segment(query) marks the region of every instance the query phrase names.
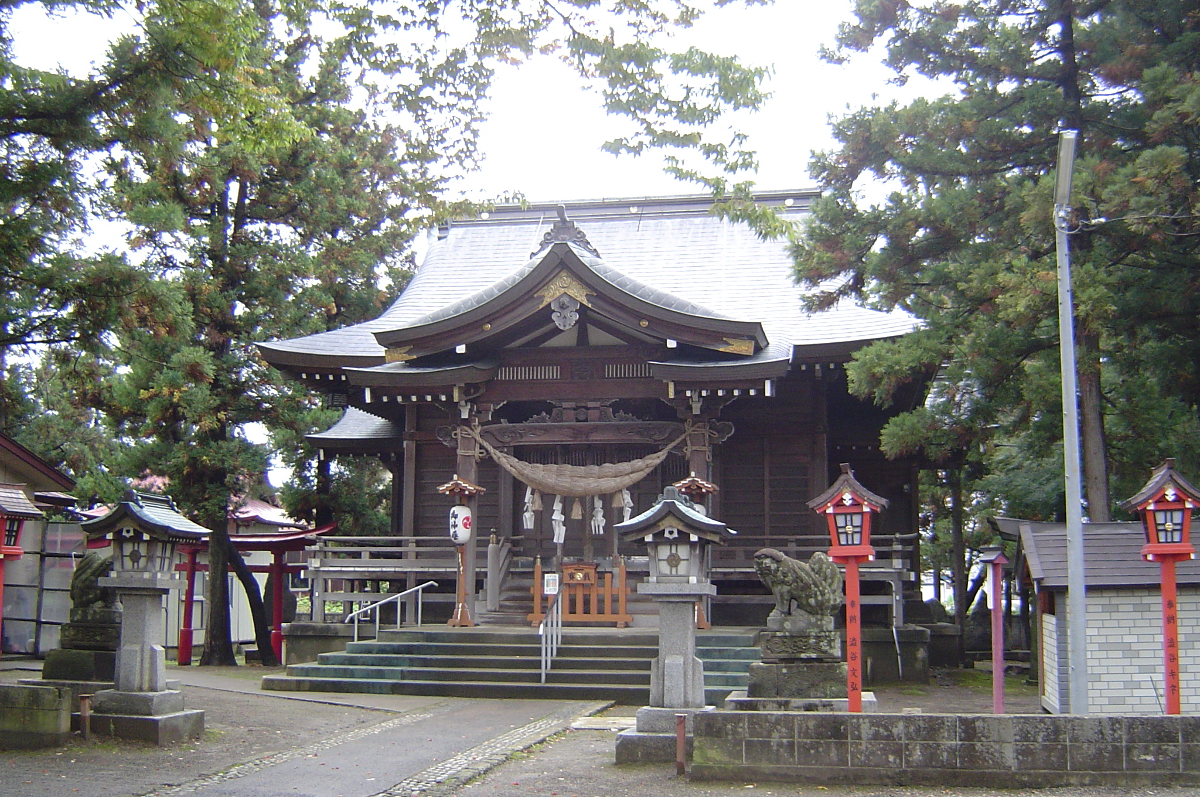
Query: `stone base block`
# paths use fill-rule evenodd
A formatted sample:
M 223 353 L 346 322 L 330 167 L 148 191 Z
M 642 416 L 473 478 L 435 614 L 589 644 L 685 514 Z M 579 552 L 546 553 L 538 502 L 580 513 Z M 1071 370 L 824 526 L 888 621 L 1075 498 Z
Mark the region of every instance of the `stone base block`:
M 822 699 L 845 698 L 847 684 L 846 665 L 841 662 L 806 662 L 754 663 L 749 667 L 748 695 L 752 697 Z
M 685 714 L 685 748 L 686 760 L 691 760 L 692 732 L 695 714 L 716 711 L 714 705 L 700 708 L 681 708 L 641 707 L 636 713 L 636 725 L 634 729 L 628 729 L 618 733 L 616 745 L 616 764 L 653 763 L 667 763 L 676 761 L 676 714 Z
M 928 684 L 930 673 L 929 655 L 930 631 L 922 627 L 909 625 L 902 628 L 892 629 L 867 628 L 862 631 L 863 681 L 864 686 L 903 682 L 908 683 Z
M 84 694 L 90 694 L 94 695 L 98 692 L 105 690 L 112 690 L 115 686 L 114 682 L 97 681 L 50 680 L 41 679 L 21 679 L 19 683 L 27 685 L 49 686 L 58 689 L 68 696 L 70 701 L 70 711 L 79 712 L 79 695 Z
M 745 691 L 734 691 L 726 698 L 724 709 L 734 711 L 762 711 L 767 712 L 790 711 L 819 712 L 848 712 L 848 698 L 748 698 Z M 878 705 L 875 693 L 866 690 L 862 694 L 862 713 L 878 713 Z
M 124 692 L 113 690 L 106 690 L 94 694 L 93 711 L 97 714 L 155 716 L 177 713 L 184 711 L 184 698 L 181 691 L 140 692 Z
M 120 625 L 102 622 L 72 622 L 63 625 L 60 632 L 60 644 L 62 649 L 73 650 L 84 650 L 113 651 L 118 647 L 120 638 Z
M 685 708 L 679 709 L 655 707 L 642 707 L 635 713 L 636 721 L 635 729 L 640 732 L 653 734 L 658 733 L 670 734 L 674 739 L 676 724 L 676 714 L 686 714 L 685 731 L 689 736 L 692 732 L 693 718 L 696 713 L 714 711 L 716 706 L 706 706 L 701 708 Z M 672 753 L 672 762 L 674 758 Z
M 668 763 L 676 761 L 676 733 L 647 733 L 632 729 L 619 732 L 616 741 L 616 764 Z M 692 757 L 692 739 L 689 735 L 685 740 L 685 752 L 686 760 L 690 761 Z
M 315 662 L 320 653 L 344 651 L 349 643 L 354 640 L 354 628 L 349 624 L 333 623 L 295 622 L 283 624 L 282 631 L 284 638 L 284 664 L 288 665 Z M 427 611 L 424 619 L 426 623 L 436 622 Z
M 0 684 L 0 749 L 36 749 L 58 746 L 65 743 L 70 736 L 70 697 L 55 687 L 17 684 Z
M 111 650 L 97 650 L 67 649 L 63 648 L 49 651 L 46 656 L 42 672 L 43 679 L 57 681 L 111 682 L 115 680 L 115 652 Z
M 186 710 L 157 716 L 102 714 L 92 713 L 91 718 L 91 733 L 98 735 L 147 742 L 160 746 L 172 744 L 202 737 L 204 730 L 204 712 L 200 710 Z

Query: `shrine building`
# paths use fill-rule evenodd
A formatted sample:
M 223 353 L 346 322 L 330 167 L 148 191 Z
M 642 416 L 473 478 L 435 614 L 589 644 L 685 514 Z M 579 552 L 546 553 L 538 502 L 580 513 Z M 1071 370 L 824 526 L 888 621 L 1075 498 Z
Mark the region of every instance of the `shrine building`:
M 471 499 L 476 532 L 467 556 L 474 590 L 492 610 L 505 585 L 489 582 L 535 565 L 546 570 L 581 564 L 602 575 L 625 563 L 634 582 L 645 550 L 626 550 L 612 526 L 649 508 L 665 487 L 694 475 L 718 488 L 705 499 L 707 513 L 738 533 L 730 543 L 712 551 L 711 569 L 719 593 L 709 609 L 713 623 L 760 623 L 771 603 L 753 571 L 753 553 L 766 546 L 803 558 L 830 545 L 824 523 L 805 506 L 837 477 L 840 463 L 850 463 L 859 481 L 891 503 L 873 532 L 880 565 L 878 623 L 901 625 L 904 598 L 918 602 L 917 462 L 887 459 L 879 450 L 879 430 L 891 413 L 909 409 L 923 398 L 918 391 L 886 411 L 849 395 L 844 367 L 855 351 L 874 341 L 895 338 L 914 329 L 913 319 L 843 303 L 823 312 L 806 312 L 785 241 L 762 241 L 749 227 L 714 216 L 708 196 L 502 206 L 433 230 L 423 261 L 399 298 L 376 320 L 311 336 L 259 345 L 265 361 L 346 410 L 331 429 L 309 436 L 324 456 L 377 455 L 393 472 L 392 538 L 359 542 L 366 548 L 386 543 L 404 554 L 364 556 L 357 578 L 391 582 L 386 591 L 432 578 L 453 592 L 446 516 L 454 500 L 435 489 L 455 477 L 486 488 Z M 803 218 L 815 192 L 764 193 L 757 198 L 792 220 Z M 486 552 L 498 543 L 510 552 L 511 565 L 488 567 Z

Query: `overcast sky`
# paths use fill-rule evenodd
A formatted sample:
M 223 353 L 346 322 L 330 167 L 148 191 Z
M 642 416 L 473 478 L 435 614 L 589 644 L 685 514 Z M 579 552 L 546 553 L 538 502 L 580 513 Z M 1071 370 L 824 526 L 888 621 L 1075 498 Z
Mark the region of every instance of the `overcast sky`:
M 811 151 L 831 147 L 827 118 L 887 98 L 907 99 L 930 88 L 917 80 L 900 90 L 886 82 L 892 74 L 879 63 L 879 56 L 862 55 L 846 66 L 822 63 L 817 54 L 821 44 L 832 45 L 838 24 L 850 18 L 850 0 L 782 0 L 775 6 L 746 8 L 736 4 L 710 12 L 692 29 L 677 37 L 680 48 L 691 45 L 775 69 L 767 89 L 774 95 L 760 112 L 736 120 L 739 128 L 751 135 L 749 146 L 760 154 L 760 172 L 752 178 L 762 189 L 790 189 L 812 186 L 807 167 Z M 598 95 L 585 90 L 567 67 L 547 56 L 517 69 L 500 69 L 482 138 L 483 168 L 462 182 L 460 189 L 474 199 L 494 198 L 504 192 L 519 192 L 536 201 L 665 195 L 693 192 L 697 189 L 663 174 L 659 157 L 612 156 L 600 151 L 603 142 L 622 133 L 621 122 L 603 115 Z M 47 19 L 35 4 L 18 7 L 12 19 L 17 61 L 29 67 L 54 68 L 60 64 L 74 72 L 86 71 L 88 63 L 102 59 L 107 41 L 119 32 L 123 20 L 108 21 L 92 17 Z

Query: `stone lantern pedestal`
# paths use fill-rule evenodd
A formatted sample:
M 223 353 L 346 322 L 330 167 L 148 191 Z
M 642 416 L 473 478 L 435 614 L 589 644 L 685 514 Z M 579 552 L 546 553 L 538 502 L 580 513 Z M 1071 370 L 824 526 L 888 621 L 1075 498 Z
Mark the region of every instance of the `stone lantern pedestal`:
M 99 579 L 99 586 L 113 588 L 123 609 L 119 647 L 116 654 L 115 689 L 98 691 L 94 697 L 91 730 L 97 734 L 151 742 L 162 745 L 201 737 L 204 729 L 204 711 L 185 709 L 183 693 L 165 678 L 165 649 L 160 642 L 164 637 L 165 598 L 169 591 L 183 586 L 181 581 L 161 573 L 146 573 L 137 575 L 121 575 Z

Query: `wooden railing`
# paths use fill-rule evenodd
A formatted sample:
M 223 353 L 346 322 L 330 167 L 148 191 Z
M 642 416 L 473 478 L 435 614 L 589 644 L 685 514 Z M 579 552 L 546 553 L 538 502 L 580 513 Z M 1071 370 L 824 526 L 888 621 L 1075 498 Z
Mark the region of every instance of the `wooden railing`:
M 564 565 L 560 586 L 559 599 L 562 605 L 562 623 L 611 623 L 622 629 L 633 620 L 627 609 L 628 589 L 624 559 L 618 559 L 615 583 L 613 571 L 603 573 L 603 585 L 601 585 L 601 575 L 594 564 Z M 543 593 L 543 570 L 540 558 L 535 560 L 533 591 L 534 608 L 527 618 L 533 626 L 540 624 L 545 616 L 542 603 L 548 596 Z
M 371 582 L 391 582 L 407 586 L 409 578 L 439 578 L 443 580 L 456 580 L 458 566 L 456 546 L 447 538 L 375 537 L 339 537 L 322 539 L 310 549 L 305 575 L 312 583 L 313 621 L 323 622 L 325 602 L 342 603 L 341 616 L 347 616 L 353 608 L 380 600 L 382 594 L 364 589 Z M 453 601 L 453 595 L 435 593 L 423 595 L 426 601 Z M 405 603 L 410 615 L 415 608 Z

